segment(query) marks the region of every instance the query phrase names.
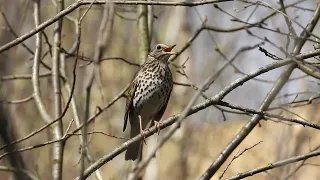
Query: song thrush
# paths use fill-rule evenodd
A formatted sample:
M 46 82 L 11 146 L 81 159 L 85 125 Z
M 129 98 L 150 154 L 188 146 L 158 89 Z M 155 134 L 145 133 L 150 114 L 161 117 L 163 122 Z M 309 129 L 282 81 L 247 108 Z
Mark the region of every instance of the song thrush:
M 125 131 L 128 119 L 129 120 L 131 127 L 130 139 L 134 137 L 140 133 L 144 135 L 144 130 L 149 122 L 153 120 L 150 125 L 156 124 L 158 126 L 167 106 L 168 100 L 169 100 L 173 85 L 172 75 L 168 65 L 168 58 L 175 53 L 171 52 L 175 45 L 171 46 L 159 44 L 152 49 L 143 65 L 139 69 L 130 85 L 127 98 L 125 111 L 123 131 Z M 125 160 L 136 160 L 142 145 L 142 140 L 129 146 L 125 155 Z

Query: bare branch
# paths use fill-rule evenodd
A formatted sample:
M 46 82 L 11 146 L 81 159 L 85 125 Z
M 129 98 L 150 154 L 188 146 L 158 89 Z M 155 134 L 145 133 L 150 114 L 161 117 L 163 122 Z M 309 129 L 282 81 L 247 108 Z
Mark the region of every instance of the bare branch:
M 41 53 L 42 47 L 42 42 L 41 33 L 37 33 L 36 36 L 36 49 L 34 57 L 33 71 L 32 76 L 32 81 L 34 92 L 34 97 L 36 104 L 37 107 L 42 117 L 45 122 L 49 123 L 51 122 L 51 118 L 45 108 L 41 98 L 40 96 L 39 79 L 39 66 Z M 36 27 L 38 27 L 40 23 L 40 2 L 39 0 L 35 0 L 34 3 L 34 15 L 35 23 Z
M 268 170 L 283 166 L 289 164 L 301 161 L 313 157 L 318 156 L 320 155 L 320 151 L 315 151 L 306 154 L 297 156 L 283 160 L 272 163 L 269 163 L 265 165 L 255 169 L 247 171 L 248 172 L 241 173 L 235 176 L 229 178 L 226 180 L 235 180 L 242 179 L 246 177 L 252 176 L 259 173 L 264 172 Z
M 11 26 L 6 16 L 3 11 L 0 10 L 0 14 L 1 14 L 8 28 L 8 29 L 15 38 L 18 38 L 18 36 Z M 34 55 L 34 53 L 26 44 L 22 42 L 21 44 L 30 54 Z
M 63 17 L 56 22 L 56 23 L 53 40 L 54 39 L 53 49 L 52 64 L 52 77 L 53 87 L 54 95 L 53 93 L 54 101 L 54 105 L 55 113 L 54 118 L 58 118 L 61 116 L 62 108 L 61 100 L 62 92 L 61 94 L 60 73 L 60 58 L 61 40 L 61 36 Z M 54 144 L 53 147 L 53 166 L 52 175 L 54 180 L 58 180 L 62 179 L 63 161 L 64 148 L 65 142 L 63 141 L 59 141 L 59 142 Z M 56 123 L 52 125 L 55 136 L 56 139 L 60 139 L 62 137 L 63 125 L 62 118 L 60 118 Z M 64 0 L 58 0 L 57 3 L 57 7 L 56 9 L 58 13 L 62 11 L 64 8 Z
M 3 76 L 1 77 L 1 81 L 17 80 L 19 79 L 20 80 L 30 80 L 32 77 L 32 75 L 26 74 L 24 75 L 15 75 Z M 39 77 L 49 77 L 51 74 L 51 72 L 47 72 L 45 73 L 39 74 Z
M 5 171 L 16 172 L 23 173 L 25 176 L 26 177 L 30 178 L 32 180 L 40 180 L 39 178 L 34 175 L 30 172 L 26 170 L 13 168 L 13 167 L 4 166 L 0 166 L 0 171 Z
M 239 152 L 234 156 L 225 169 L 219 178 L 219 179 L 223 179 L 222 178 L 227 170 L 230 166 L 234 160 L 235 160 L 245 153 L 247 151 L 254 148 L 255 147 L 261 143 L 263 141 L 259 141 L 259 142 L 248 148 L 246 148 L 240 152 Z
M 281 6 L 281 10 L 284 14 L 285 21 L 287 25 L 288 29 L 293 36 L 297 37 L 297 34 L 292 25 L 292 23 L 288 17 L 288 14 L 287 14 L 285 6 L 283 0 L 281 0 L 279 1 Z
M 320 77 L 319 70 L 317 69 L 312 69 L 308 67 L 307 66 L 302 64 L 298 64 L 298 68 L 303 72 L 308 75 L 317 79 L 320 79 Z
M 304 120 L 304 121 L 296 119 L 283 117 L 284 116 L 269 113 L 265 111 L 259 110 L 255 110 L 247 108 L 241 107 L 242 106 L 233 105 L 229 103 L 222 101 L 221 101 L 217 103 L 219 105 L 231 108 L 232 109 L 236 109 L 247 113 L 261 115 L 262 118 L 260 119 L 269 118 L 275 118 L 281 121 L 284 121 L 299 124 L 303 126 L 305 126 L 310 127 L 315 129 L 320 130 L 320 125 L 315 124 L 309 121 Z
M 27 102 L 33 99 L 33 95 L 31 95 L 23 99 L 17 100 L 0 100 L 0 102 L 2 102 L 6 104 L 19 104 Z

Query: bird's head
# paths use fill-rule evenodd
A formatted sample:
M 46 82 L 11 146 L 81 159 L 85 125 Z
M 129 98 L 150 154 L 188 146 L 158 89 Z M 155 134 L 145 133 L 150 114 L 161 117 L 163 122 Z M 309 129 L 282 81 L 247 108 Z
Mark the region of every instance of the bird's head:
M 157 45 L 153 47 L 149 55 L 150 56 L 158 60 L 164 61 L 164 62 L 168 61 L 169 57 L 172 55 L 173 55 L 177 53 L 171 51 L 176 45 L 169 46 L 164 44 L 157 44 Z

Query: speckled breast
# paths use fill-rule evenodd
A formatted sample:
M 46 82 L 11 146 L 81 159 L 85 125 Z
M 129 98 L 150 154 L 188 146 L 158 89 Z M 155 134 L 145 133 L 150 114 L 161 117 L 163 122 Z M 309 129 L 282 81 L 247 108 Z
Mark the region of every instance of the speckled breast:
M 138 81 L 138 86 L 136 90 L 135 97 L 133 101 L 133 105 L 135 108 L 138 114 L 145 118 L 150 118 L 162 108 L 168 97 L 172 89 L 172 76 L 169 67 L 157 67 L 160 69 L 155 69 L 155 71 L 146 71 L 143 73 L 139 74 L 137 79 Z

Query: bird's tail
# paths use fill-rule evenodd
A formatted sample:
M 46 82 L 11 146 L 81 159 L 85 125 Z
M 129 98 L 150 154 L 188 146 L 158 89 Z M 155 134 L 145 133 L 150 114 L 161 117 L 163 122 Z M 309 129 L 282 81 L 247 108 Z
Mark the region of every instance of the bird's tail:
M 139 154 L 141 143 L 141 141 L 139 141 L 130 145 L 129 146 L 125 154 L 125 160 L 133 160 L 133 161 L 137 159 Z M 130 139 L 138 135 L 140 132 L 139 124 L 137 123 L 133 124 L 131 124 L 131 128 Z

